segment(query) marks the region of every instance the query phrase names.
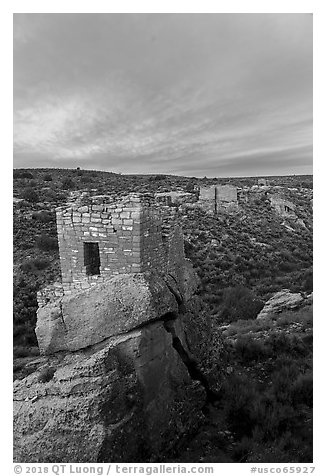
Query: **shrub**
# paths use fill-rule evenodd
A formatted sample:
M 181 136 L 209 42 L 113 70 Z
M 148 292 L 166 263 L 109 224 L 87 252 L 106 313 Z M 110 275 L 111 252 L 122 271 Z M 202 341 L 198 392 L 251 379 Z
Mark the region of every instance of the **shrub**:
M 194 251 L 194 247 L 192 243 L 186 240 L 184 242 L 184 248 L 185 256 L 188 258 L 192 258 L 192 256 Z
M 62 187 L 65 189 L 72 189 L 74 187 L 74 183 L 72 179 L 68 177 L 64 179 L 62 183 Z
M 23 335 L 26 331 L 26 323 L 24 322 L 19 324 L 18 324 L 14 326 L 13 333 L 13 335 L 14 339 Z
M 304 275 L 303 282 L 303 290 L 310 293 L 311 292 L 313 291 L 313 271 L 312 269 L 308 269 Z
M 274 440 L 295 427 L 297 415 L 293 407 L 287 401 L 278 401 L 274 398 L 264 400 L 264 409 L 259 422 L 259 426 L 264 440 Z
M 48 236 L 49 235 L 43 234 L 36 238 L 36 246 L 41 250 L 45 251 L 56 250 L 58 247 L 58 243 L 56 239 Z
M 300 323 L 304 329 L 312 326 L 313 322 L 313 310 L 311 305 L 307 305 L 298 309 L 292 310 L 284 311 L 280 314 L 277 320 L 277 326 L 286 326 L 292 323 Z
M 32 266 L 27 265 L 27 273 L 34 273 L 30 276 L 19 273 L 20 277 L 15 279 L 14 280 L 14 320 L 13 324 L 14 330 L 14 346 L 33 346 L 37 345 L 36 335 L 34 331 L 36 322 L 37 298 L 36 293 L 39 288 L 39 274 L 36 268 L 33 264 L 33 260 L 26 260 L 32 262 Z
M 273 327 L 274 323 L 272 319 L 266 318 L 267 319 L 240 320 L 233 322 L 229 325 L 227 329 L 224 333 L 227 336 L 233 335 L 237 334 L 238 336 L 247 334 L 251 332 L 256 332 L 266 330 L 268 330 Z
M 301 338 L 295 335 L 288 335 L 283 332 L 274 332 L 265 340 L 265 344 L 270 347 L 273 355 L 278 355 L 284 353 L 288 353 L 292 355 L 305 356 L 309 354 L 310 350 L 309 346 L 306 346 Z
M 259 414 L 261 398 L 254 385 L 250 379 L 236 375 L 231 375 L 223 384 L 221 390 L 224 402 L 224 413 L 231 432 L 235 434 L 237 438 L 241 438 L 244 436 L 252 436 L 255 427 L 260 418 Z
M 312 372 L 310 372 L 306 374 L 300 374 L 295 381 L 292 387 L 291 391 L 293 404 L 296 405 L 302 404 L 306 405 L 311 409 L 313 405 L 313 377 Z
M 21 358 L 25 357 L 30 356 L 30 350 L 28 347 L 22 346 L 16 346 L 14 349 L 14 358 Z
M 232 451 L 232 457 L 235 462 L 246 462 L 248 457 L 252 451 L 253 441 L 252 439 L 245 436 L 240 441 L 240 442 L 235 445 Z
M 288 431 L 275 439 L 272 439 L 267 442 L 263 441 L 263 437 L 257 437 L 252 443 L 252 448 L 246 462 L 280 463 L 287 463 L 290 461 L 293 463 L 312 461 L 311 456 L 311 452 L 304 447 L 305 443 L 299 439 L 294 438 L 292 432 Z M 296 448 L 300 448 L 300 452 L 308 456 L 300 457 L 297 453 Z
M 24 199 L 31 203 L 35 203 L 39 201 L 39 196 L 37 192 L 32 188 L 27 188 L 21 192 L 20 196 Z
M 48 260 L 42 259 L 35 259 L 34 262 L 35 268 L 38 270 L 42 270 L 46 268 L 50 265 L 50 262 Z
M 272 386 L 270 390 L 274 400 L 278 402 L 285 403 L 291 403 L 292 388 L 291 390 L 293 381 L 298 377 L 300 370 L 298 366 L 294 362 L 290 362 L 289 366 L 284 366 L 274 372 L 271 377 L 272 382 Z
M 56 202 L 55 203 L 66 199 L 66 194 L 55 191 L 55 190 L 50 189 L 42 192 L 42 196 L 44 197 L 44 201 L 52 202 Z
M 24 261 L 21 265 L 21 270 L 26 273 L 29 273 L 45 269 L 46 268 L 51 264 L 48 260 L 40 259 L 31 259 Z
M 32 218 L 37 220 L 43 223 L 47 223 L 53 221 L 54 219 L 54 214 L 50 212 L 45 211 L 41 211 L 39 212 L 35 212 L 32 214 Z
M 254 361 L 260 360 L 264 358 L 268 355 L 268 350 L 265 348 L 264 344 L 259 341 L 258 340 L 248 336 L 240 336 L 237 340 L 234 348 L 237 357 L 240 358 L 243 363 L 248 363 Z
M 254 319 L 258 314 L 263 307 L 264 303 L 254 295 L 254 293 L 249 289 L 241 285 L 236 287 L 226 288 L 223 293 L 223 305 L 221 313 L 221 317 L 225 320 L 229 322 L 240 319 Z
M 294 271 L 296 269 L 296 265 L 293 263 L 288 261 L 284 261 L 280 263 L 279 268 L 281 271 L 290 272 Z
M 43 178 L 44 181 L 52 181 L 53 179 L 51 175 L 49 174 L 45 174 Z
M 33 267 L 32 262 L 34 260 L 27 260 L 23 262 L 20 267 L 23 272 L 27 273 L 33 270 L 34 269 L 34 265 Z
M 14 374 L 19 371 L 23 368 L 23 364 L 21 363 L 15 363 L 14 362 L 13 369 Z
M 34 177 L 32 173 L 26 171 L 14 170 L 13 174 L 13 178 L 15 179 L 19 178 L 18 179 L 22 178 L 21 179 L 25 178 L 29 179 L 33 179 Z
M 81 177 L 81 181 L 84 183 L 88 183 L 93 182 L 93 178 L 90 176 L 86 175 Z

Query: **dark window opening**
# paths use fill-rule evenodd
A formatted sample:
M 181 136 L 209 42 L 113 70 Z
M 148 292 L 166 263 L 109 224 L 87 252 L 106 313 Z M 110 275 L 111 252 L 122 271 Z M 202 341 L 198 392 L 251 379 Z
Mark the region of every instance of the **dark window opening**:
M 86 242 L 88 243 L 84 243 L 84 266 L 86 266 L 86 274 L 89 275 L 100 275 L 100 262 L 99 247 L 97 242 Z

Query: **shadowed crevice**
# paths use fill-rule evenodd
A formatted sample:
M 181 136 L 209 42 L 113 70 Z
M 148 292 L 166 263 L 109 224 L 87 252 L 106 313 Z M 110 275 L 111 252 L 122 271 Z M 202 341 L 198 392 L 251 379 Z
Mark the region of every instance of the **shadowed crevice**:
M 172 338 L 172 344 L 175 350 L 176 350 L 187 370 L 191 379 L 200 382 L 204 389 L 206 393 L 206 401 L 203 409 L 204 414 L 206 409 L 209 404 L 213 404 L 221 399 L 218 394 L 210 388 L 209 382 L 204 374 L 201 370 L 198 363 L 190 354 L 185 348 L 177 334 L 174 327 L 174 320 L 169 319 L 164 321 L 164 327 L 167 332 L 171 334 Z

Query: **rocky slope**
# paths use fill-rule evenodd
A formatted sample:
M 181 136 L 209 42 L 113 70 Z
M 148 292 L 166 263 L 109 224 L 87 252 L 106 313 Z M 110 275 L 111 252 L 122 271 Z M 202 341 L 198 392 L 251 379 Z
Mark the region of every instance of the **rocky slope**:
M 311 177 L 305 185 L 302 177 L 276 177 L 274 186 L 282 186 L 296 206 L 298 217 L 304 221 L 306 228 L 294 223 L 290 230 L 264 201 L 258 200 L 242 204 L 237 214 L 211 217 L 199 210 L 181 210 L 180 218 L 187 240 L 186 250 L 201 279 L 200 296 L 207 304 L 208 312 L 199 297 L 194 295 L 195 285 L 190 271 L 182 305 L 177 291 L 171 292 L 171 282 L 164 281 L 164 299 L 157 298 L 161 308 L 156 307 L 148 320 L 142 313 L 143 305 L 140 299 L 128 326 L 123 327 L 117 314 L 112 315 L 116 325 L 115 335 L 103 336 L 103 317 L 95 305 L 86 307 L 82 297 L 79 310 L 88 316 L 92 335 L 78 325 L 78 306 L 74 319 L 81 337 L 87 337 L 87 347 L 68 347 L 55 328 L 55 320 L 45 319 L 43 324 L 52 328 L 51 337 L 43 349 L 62 346 L 54 356 L 30 357 L 28 365 L 20 370 L 19 379 L 32 372 L 29 377 L 14 382 L 15 416 L 15 460 L 20 462 L 81 461 L 115 461 L 263 462 L 312 462 L 312 306 L 305 298 L 297 309 L 285 310 L 274 294 L 285 288 L 297 294 L 303 290 L 306 295 L 312 291 L 312 267 Z M 15 178 L 16 195 L 25 194 L 25 201 L 15 205 L 14 224 L 15 248 L 15 350 L 30 355 L 35 342 L 36 291 L 42 286 L 59 279 L 58 252 L 45 237 L 56 238 L 52 208 L 65 200 L 69 190 L 62 184 L 68 171 L 50 171 L 54 179 L 43 187 L 45 170 L 36 170 L 33 178 Z M 174 177 L 125 177 L 86 171 L 70 171 L 73 189 L 96 187 L 95 193 L 108 192 L 113 194 L 136 189 L 152 190 L 191 186 L 199 180 Z M 273 313 L 257 320 L 255 312 L 245 313 L 248 299 L 234 314 L 219 312 L 226 302 L 224 291 L 239 286 L 248 286 Z M 251 186 L 255 179 L 230 179 L 238 186 Z M 36 203 L 26 194 L 33 187 L 40 197 Z M 60 327 L 63 323 L 59 313 L 56 319 Z M 44 215 L 45 201 L 50 215 Z M 67 307 L 77 303 L 67 299 Z M 227 318 L 221 328 L 224 313 Z
M 14 390 L 15 410 L 14 416 L 15 452 L 14 461 L 25 462 L 97 462 L 120 461 L 126 462 L 159 461 L 180 438 L 196 426 L 202 418 L 201 409 L 205 402 L 205 392 L 199 382 L 191 379 L 186 367 L 172 344 L 172 335 L 165 330 L 163 321 L 159 321 L 117 337 L 113 337 L 99 344 L 78 352 L 62 354 L 46 358 L 38 370 L 25 379 L 15 382 Z
M 36 370 L 27 377 L 14 382 L 14 459 L 18 462 L 105 462 L 112 461 L 135 462 L 161 461 L 187 435 L 195 430 L 203 419 L 203 410 L 208 399 L 218 386 L 213 369 L 209 364 L 212 360 L 210 354 L 212 333 L 199 300 L 193 295 L 198 280 L 187 263 L 185 267 L 184 281 L 180 287 L 167 276 L 163 278 L 153 274 L 120 275 L 107 280 L 103 285 L 95 286 L 85 291 L 59 299 L 39 309 L 37 331 L 41 352 L 46 355 L 35 363 Z M 184 294 L 180 294 L 179 288 L 185 289 Z

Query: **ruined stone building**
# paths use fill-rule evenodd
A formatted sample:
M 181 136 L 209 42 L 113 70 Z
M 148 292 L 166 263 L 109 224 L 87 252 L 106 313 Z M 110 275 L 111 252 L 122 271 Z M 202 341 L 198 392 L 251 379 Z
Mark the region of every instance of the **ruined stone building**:
M 151 269 L 161 268 L 163 259 L 163 243 L 161 238 L 161 224 L 156 211 L 151 205 L 150 196 L 142 195 L 131 195 L 115 203 L 90 204 L 85 206 L 57 209 L 57 225 L 63 288 L 66 294 L 76 289 L 86 288 L 95 283 L 103 282 L 107 278 L 117 274 L 142 272 Z
M 155 283 L 150 283 L 150 294 L 152 298 L 161 293 L 167 282 L 180 297 L 185 295 L 184 275 L 189 264 L 184 256 L 183 237 L 182 231 L 169 214 L 164 216 L 160 207 L 155 206 L 153 194 L 131 194 L 116 201 L 91 202 L 86 205 L 78 204 L 57 208 L 56 213 L 62 282 L 53 284 L 38 292 L 38 319 L 36 331 L 41 351 L 47 353 L 66 348 L 74 348 L 92 343 L 104 335 L 108 336 L 130 326 L 130 316 L 126 315 L 118 322 L 115 317 L 127 302 L 116 303 L 116 299 L 123 288 L 134 287 L 135 283 L 141 287 L 149 276 L 155 276 Z M 107 304 L 105 312 L 101 314 L 101 301 L 104 295 L 111 292 L 112 306 Z M 99 302 L 92 301 L 96 309 L 90 309 L 89 304 L 93 298 Z M 93 289 L 92 296 L 81 292 Z M 84 334 L 79 336 L 76 342 L 76 336 L 84 328 Z M 141 321 L 143 317 L 140 313 L 136 318 Z M 68 331 L 67 322 L 73 322 Z M 53 313 L 53 305 L 57 309 Z M 99 295 L 95 297 L 98 289 Z M 103 317 L 111 314 L 109 318 Z
M 207 186 L 200 187 L 199 204 L 204 210 L 215 213 L 219 211 L 226 210 L 232 210 L 238 208 L 237 187 L 229 185 L 213 185 Z
M 162 232 L 162 217 L 158 209 L 154 207 L 153 197 L 149 194 L 132 194 L 117 201 L 82 205 L 78 204 L 57 208 L 56 215 L 62 282 L 58 287 L 62 286 L 62 294 L 68 295 L 75 291 L 88 288 L 93 285 L 103 282 L 108 278 L 118 274 L 142 272 L 155 269 L 161 272 L 166 268 L 166 249 L 163 242 L 164 238 Z M 39 294 L 40 304 L 44 304 L 42 297 L 49 291 L 45 289 Z
M 257 184 L 259 187 L 264 186 L 269 186 L 269 182 L 268 179 L 267 179 L 263 177 L 262 178 L 258 178 L 257 180 Z
M 294 204 L 290 201 L 278 194 L 270 194 L 269 193 L 268 198 L 272 207 L 276 212 L 278 214 L 283 217 L 296 217 Z
M 155 201 L 159 203 L 162 203 L 166 205 L 170 205 L 174 204 L 177 205 L 185 203 L 191 203 L 195 201 L 196 201 L 196 195 L 193 193 L 182 191 L 180 190 L 178 191 L 159 192 L 155 193 Z
M 169 192 L 160 192 L 155 194 L 155 200 L 156 202 L 165 206 L 172 206 L 172 198 Z
M 249 195 L 250 191 L 249 187 L 239 188 L 238 186 L 237 191 L 237 200 L 239 204 L 243 203 L 247 203 L 249 200 Z
M 184 253 L 183 234 L 175 219 L 167 213 L 170 208 L 156 205 L 152 194 L 131 194 L 114 201 L 100 197 L 85 204 L 77 203 L 57 209 L 57 226 L 62 277 L 62 282 L 49 286 L 38 293 L 37 325 L 35 330 L 41 355 L 39 369 L 22 380 L 14 381 L 14 460 L 18 462 L 106 462 L 115 461 L 132 462 L 159 461 L 162 455 L 173 448 L 184 434 L 196 428 L 202 417 L 202 409 L 207 397 L 205 387 L 192 375 L 186 364 L 202 357 L 204 361 L 210 340 L 209 324 L 196 292 L 198 279 Z

